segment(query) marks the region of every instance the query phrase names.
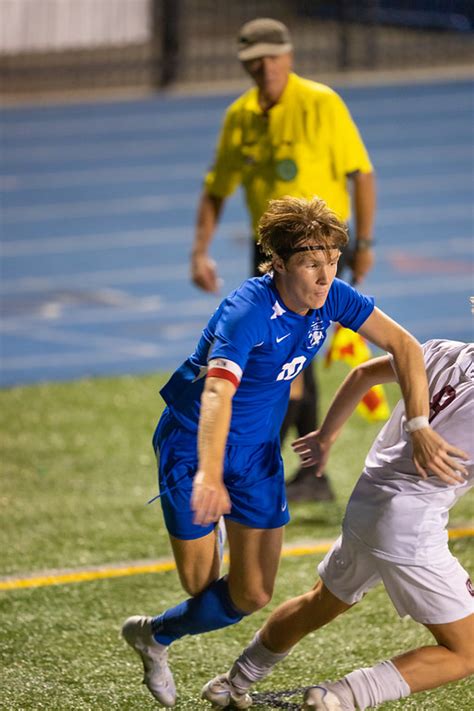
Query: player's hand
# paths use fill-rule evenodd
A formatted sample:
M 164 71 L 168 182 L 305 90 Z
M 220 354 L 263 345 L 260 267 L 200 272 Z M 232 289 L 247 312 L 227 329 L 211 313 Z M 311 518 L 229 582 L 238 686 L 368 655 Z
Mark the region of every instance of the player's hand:
M 321 476 L 329 456 L 330 449 L 333 444 L 320 437 L 320 431 L 316 430 L 294 441 L 291 445 L 295 453 L 299 455 L 302 467 L 307 467 L 314 466 L 316 476 Z
M 352 271 L 352 283 L 355 285 L 360 284 L 373 267 L 375 260 L 374 250 L 370 248 L 371 249 L 356 250 L 353 254 L 350 263 L 350 267 Z
M 464 483 L 465 479 L 468 475 L 468 471 L 459 460 L 469 460 L 469 454 L 449 444 L 436 432 L 430 426 L 411 433 L 413 448 L 413 457 L 416 469 L 422 478 L 427 478 L 428 474 L 432 473 L 448 484 Z
M 222 515 L 230 513 L 231 507 L 230 499 L 226 488 L 222 480 L 217 481 L 206 476 L 204 471 L 198 471 L 194 479 L 191 506 L 194 513 L 194 523 L 198 525 L 206 525 L 217 522 Z
M 218 279 L 216 265 L 215 261 L 206 254 L 193 254 L 191 262 L 191 276 L 194 284 L 205 291 L 215 293 L 218 291 L 221 284 L 220 280 Z

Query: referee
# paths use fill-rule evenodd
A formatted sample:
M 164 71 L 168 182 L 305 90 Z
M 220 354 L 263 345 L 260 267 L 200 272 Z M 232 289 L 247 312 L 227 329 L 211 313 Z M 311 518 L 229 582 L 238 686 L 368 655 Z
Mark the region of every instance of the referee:
M 352 244 L 344 256 L 344 266 L 351 270 L 351 281 L 359 284 L 373 265 L 373 226 L 376 200 L 373 167 L 357 128 L 344 102 L 330 87 L 303 78 L 292 72 L 292 42 L 287 26 L 273 19 L 260 17 L 245 24 L 238 34 L 238 57 L 254 85 L 234 102 L 226 111 L 212 167 L 205 177 L 197 212 L 196 228 L 191 257 L 191 273 L 194 284 L 207 292 L 217 292 L 219 283 L 215 262 L 209 257 L 209 249 L 225 201 L 239 185 L 243 187 L 253 233 L 270 200 L 288 195 L 310 199 L 317 194 L 346 222 L 353 212 L 354 231 Z M 299 437 L 317 428 L 318 394 L 313 370 L 309 368 L 293 384 L 289 406 L 281 432 L 282 442 L 290 427 L 295 426 Z M 301 468 L 287 485 L 287 498 L 292 501 L 331 500 L 333 495 L 327 476 L 316 478 L 312 470 Z M 252 271 L 257 276 L 262 256 L 254 239 Z

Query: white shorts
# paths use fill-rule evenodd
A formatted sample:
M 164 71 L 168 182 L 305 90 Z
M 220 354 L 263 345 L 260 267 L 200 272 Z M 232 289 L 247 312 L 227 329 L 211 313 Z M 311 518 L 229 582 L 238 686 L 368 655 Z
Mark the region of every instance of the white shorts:
M 432 566 L 413 566 L 394 563 L 375 556 L 368 547 L 349 534 L 344 533 L 334 544 L 318 568 L 320 576 L 327 588 L 338 598 L 347 604 L 355 604 L 371 589 L 382 581 L 386 590 L 400 617 L 408 615 L 417 622 L 425 624 L 443 624 L 456 621 L 474 613 L 474 589 L 467 573 L 447 547 L 444 558 Z

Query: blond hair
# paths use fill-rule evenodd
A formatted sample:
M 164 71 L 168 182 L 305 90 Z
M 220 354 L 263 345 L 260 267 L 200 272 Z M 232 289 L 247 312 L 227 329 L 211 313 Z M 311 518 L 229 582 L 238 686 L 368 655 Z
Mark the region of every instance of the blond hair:
M 286 261 L 291 257 L 294 252 L 307 245 L 316 249 L 321 249 L 327 251 L 337 249 L 342 250 L 348 243 L 347 227 L 327 205 L 324 200 L 317 197 L 309 199 L 286 196 L 280 199 L 271 200 L 267 209 L 260 219 L 258 226 L 258 243 L 263 253 L 270 258 L 258 268 L 263 274 L 271 270 L 273 257 L 277 256 Z

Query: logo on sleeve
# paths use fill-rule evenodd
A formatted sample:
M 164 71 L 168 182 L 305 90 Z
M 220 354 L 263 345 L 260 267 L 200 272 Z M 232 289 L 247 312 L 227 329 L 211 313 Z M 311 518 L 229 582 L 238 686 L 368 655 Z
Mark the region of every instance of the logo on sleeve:
M 301 371 L 307 359 L 305 356 L 300 356 L 293 358 L 290 362 L 285 364 L 282 368 L 276 379 L 277 381 L 284 380 L 291 380 L 297 376 Z
M 468 591 L 470 595 L 474 597 L 474 586 L 470 578 L 468 578 L 466 582 L 466 586 Z

